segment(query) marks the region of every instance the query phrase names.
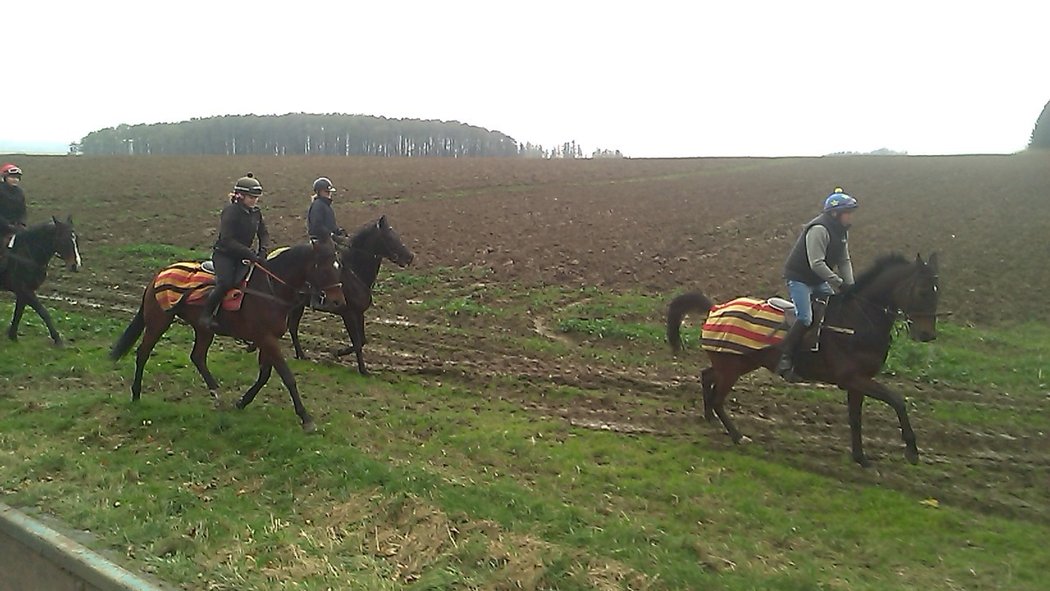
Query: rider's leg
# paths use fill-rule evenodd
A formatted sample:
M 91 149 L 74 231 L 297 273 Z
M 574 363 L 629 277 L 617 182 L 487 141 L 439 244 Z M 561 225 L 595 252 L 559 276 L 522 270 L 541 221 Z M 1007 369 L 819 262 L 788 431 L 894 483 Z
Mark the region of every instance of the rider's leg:
M 206 301 L 203 309 L 201 318 L 212 331 L 218 329 L 218 313 L 223 299 L 236 280 L 238 261 L 216 252 L 213 256 L 216 284 Z
M 789 380 L 795 379 L 793 357 L 799 342 L 808 329 L 812 322 L 813 316 L 811 301 L 812 287 L 804 283 L 795 281 L 788 281 L 788 287 L 789 293 L 795 306 L 796 322 L 790 327 L 784 340 L 780 345 L 781 357 L 776 369 L 776 373 Z

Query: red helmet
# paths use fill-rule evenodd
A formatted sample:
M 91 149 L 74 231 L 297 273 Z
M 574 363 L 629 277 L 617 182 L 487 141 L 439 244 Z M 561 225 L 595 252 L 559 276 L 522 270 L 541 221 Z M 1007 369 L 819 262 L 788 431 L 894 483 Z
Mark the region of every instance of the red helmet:
M 4 163 L 0 168 L 0 174 L 4 178 L 11 176 L 22 176 L 22 170 L 13 163 Z

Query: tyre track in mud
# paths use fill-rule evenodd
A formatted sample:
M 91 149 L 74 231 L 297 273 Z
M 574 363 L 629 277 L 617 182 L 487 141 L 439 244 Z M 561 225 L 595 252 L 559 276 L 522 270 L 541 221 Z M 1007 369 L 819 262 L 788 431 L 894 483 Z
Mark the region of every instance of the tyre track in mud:
M 1050 522 L 1050 447 L 1044 434 L 1028 432 L 1003 433 L 934 420 L 923 412 L 934 399 L 968 404 L 983 408 L 1049 412 L 1050 402 L 906 383 L 893 384 L 910 400 L 912 421 L 919 439 L 921 469 L 913 469 L 904 462 L 896 418 L 886 406 L 869 402 L 864 425 L 866 450 L 879 464 L 865 471 L 849 461 L 849 432 L 844 401 L 802 395 L 795 390 L 764 388 L 761 380 L 741 381 L 727 408 L 752 443 L 734 447 L 719 424 L 704 421 L 697 376 L 701 362 L 666 362 L 649 367 L 618 367 L 576 357 L 545 358 L 512 351 L 511 347 L 480 335 L 469 342 L 460 336 L 444 334 L 441 326 L 416 324 L 400 316 L 369 318 L 369 325 L 382 327 L 372 339 L 396 342 L 397 347 L 370 343 L 365 350 L 369 364 L 382 372 L 448 376 L 473 384 L 488 384 L 498 379 L 515 378 L 522 387 L 498 388 L 498 397 L 538 416 L 560 419 L 575 427 L 616 432 L 629 436 L 641 434 L 697 440 L 706 448 L 742 451 L 846 482 L 884 486 L 926 498 L 994 514 Z M 304 319 L 302 341 L 315 360 L 338 363 L 356 372 L 354 356 L 340 358 L 319 351 L 339 349 L 347 342 L 341 325 L 310 316 Z M 135 314 L 139 297 L 116 291 L 63 289 L 41 298 L 71 305 Z M 582 390 L 570 399 L 546 396 L 551 386 L 571 386 Z M 673 376 L 689 369 L 686 379 Z M 396 337 L 387 331 L 398 326 Z

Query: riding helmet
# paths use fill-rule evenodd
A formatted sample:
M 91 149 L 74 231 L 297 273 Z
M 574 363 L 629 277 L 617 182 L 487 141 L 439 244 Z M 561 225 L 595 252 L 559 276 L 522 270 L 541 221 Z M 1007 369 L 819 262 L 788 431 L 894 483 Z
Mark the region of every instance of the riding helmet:
M 261 183 L 256 179 L 254 177 L 253 173 L 249 172 L 245 176 L 237 180 L 234 186 L 234 192 L 237 193 L 248 194 L 254 196 L 258 196 L 262 195 L 263 189 Z
M 316 194 L 322 191 L 326 190 L 331 192 L 335 192 L 335 188 L 330 180 L 326 177 L 320 177 L 313 182 L 313 192 Z
M 0 168 L 0 175 L 5 179 L 9 176 L 16 176 L 20 177 L 22 175 L 22 171 L 19 167 L 12 163 L 4 163 Z
M 841 187 L 836 187 L 834 191 L 825 199 L 823 210 L 825 212 L 836 212 L 852 210 L 858 208 L 858 203 L 856 199 L 845 193 Z

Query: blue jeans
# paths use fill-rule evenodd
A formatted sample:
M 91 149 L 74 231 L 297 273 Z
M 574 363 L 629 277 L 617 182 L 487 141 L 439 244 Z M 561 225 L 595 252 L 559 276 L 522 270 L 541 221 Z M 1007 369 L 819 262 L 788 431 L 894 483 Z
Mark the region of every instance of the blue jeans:
M 825 296 L 833 295 L 834 291 L 827 282 L 816 285 L 809 285 L 805 283 L 791 280 L 787 280 L 787 286 L 791 299 L 795 306 L 797 322 L 801 322 L 804 326 L 811 326 L 813 319 L 811 296 L 814 294 Z

